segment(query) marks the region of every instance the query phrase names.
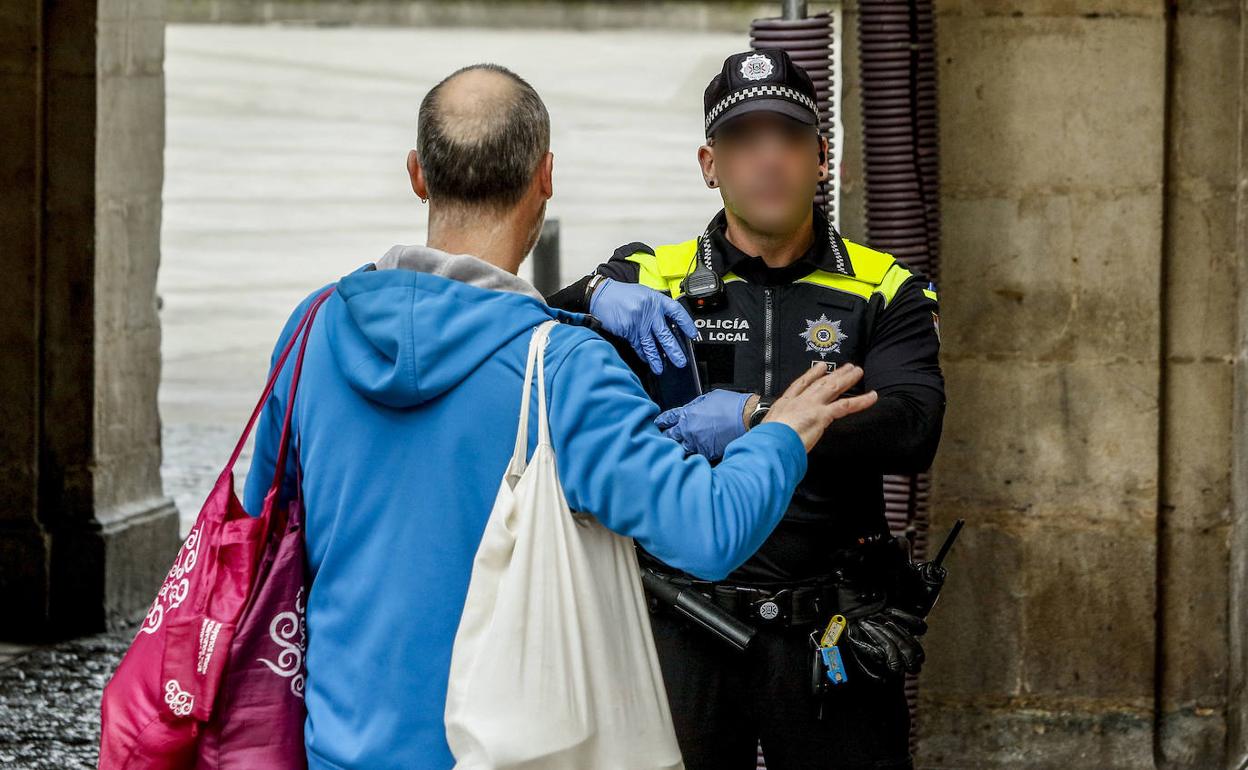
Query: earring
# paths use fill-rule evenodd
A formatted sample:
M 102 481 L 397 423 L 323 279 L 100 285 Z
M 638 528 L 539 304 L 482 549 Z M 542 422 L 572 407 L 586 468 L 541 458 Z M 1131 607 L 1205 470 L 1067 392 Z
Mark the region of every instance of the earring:
M 717 181 L 713 179 L 707 181 L 708 187 L 713 188 L 717 187 Z
M 421 197 L 420 200 L 422 204 L 426 204 L 427 203 L 427 199 L 423 197 Z

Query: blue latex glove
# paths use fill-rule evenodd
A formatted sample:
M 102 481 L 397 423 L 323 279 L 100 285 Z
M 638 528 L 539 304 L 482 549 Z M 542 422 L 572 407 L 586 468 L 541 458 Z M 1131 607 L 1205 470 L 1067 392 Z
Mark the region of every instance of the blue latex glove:
M 668 324 L 670 318 L 689 338 L 698 338 L 698 332 L 693 320 L 686 310 L 669 296 L 645 286 L 617 281 L 609 278 L 601 282 L 592 292 L 589 310 L 602 324 L 606 330 L 628 341 L 635 351 L 645 360 L 656 375 L 662 372 L 664 364 L 659 352 L 659 346 L 676 367 L 685 367 L 687 360 Z
M 751 394 L 722 389 L 714 389 L 697 397 L 686 405 L 661 412 L 655 419 L 655 423 L 665 435 L 681 443 L 688 452 L 700 454 L 712 461 L 720 459 L 729 443 L 744 434 L 746 429 L 743 413 L 745 405 Z

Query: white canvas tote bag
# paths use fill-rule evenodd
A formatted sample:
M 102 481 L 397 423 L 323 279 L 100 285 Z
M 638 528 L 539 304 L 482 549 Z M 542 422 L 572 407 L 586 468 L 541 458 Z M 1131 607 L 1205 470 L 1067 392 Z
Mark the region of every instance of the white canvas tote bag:
M 662 679 L 632 540 L 609 531 L 593 517 L 570 512 L 560 484 L 548 426 L 543 359 L 548 335 L 557 322 L 552 320 L 536 328 L 529 347 L 515 450 L 507 468 L 475 558 L 466 603 L 453 647 L 445 720 L 448 741 L 459 770 L 530 768 L 549 770 L 683 769 Z M 538 444 L 527 466 L 529 395 L 535 368 L 538 394 Z

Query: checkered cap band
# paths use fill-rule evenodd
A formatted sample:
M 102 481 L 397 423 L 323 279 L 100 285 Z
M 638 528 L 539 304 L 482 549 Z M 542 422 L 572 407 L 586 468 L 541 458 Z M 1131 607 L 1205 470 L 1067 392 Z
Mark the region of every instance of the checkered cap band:
M 709 130 L 710 125 L 729 107 L 747 99 L 762 97 L 778 97 L 788 99 L 806 107 L 817 117 L 818 113 L 817 105 L 811 98 L 787 86 L 768 84 L 755 86 L 737 91 L 721 99 L 707 114 L 705 119 L 704 130 Z

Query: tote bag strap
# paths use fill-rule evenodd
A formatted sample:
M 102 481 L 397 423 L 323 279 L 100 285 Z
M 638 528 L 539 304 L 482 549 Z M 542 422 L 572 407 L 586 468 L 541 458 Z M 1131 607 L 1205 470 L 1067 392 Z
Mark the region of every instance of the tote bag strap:
M 321 305 L 336 289 L 336 285 L 321 293 L 306 310 L 295 330 L 291 335 L 279 356 L 273 365 L 264 389 L 252 412 L 236 445 L 221 473 L 218 481 L 232 472 L 239 456 L 253 430 L 255 424 L 274 388 L 286 361 L 294 347 L 298 343 L 305 328 L 309 326 L 312 318 Z
M 543 359 L 546 341 L 552 328 L 559 323 L 553 319 L 544 322 L 535 328 L 532 334 L 527 354 L 517 433 L 512 457 L 507 470 L 507 476 L 521 476 L 527 467 L 528 425 L 531 387 L 536 363 L 539 386 L 538 396 L 539 414 L 539 443 L 550 443 L 546 414 Z
M 279 442 L 274 475 L 264 502 L 264 508 L 260 515 L 268 518 L 280 492 L 284 479 L 291 438 L 291 429 L 295 399 L 314 318 L 318 310 L 328 298 L 328 293 L 317 297 L 309 309 L 301 331 L 299 348 L 291 378 Z
M 335 289 L 331 288 L 317 296 L 307 309 L 274 365 L 263 393 L 248 422 L 239 443 L 218 480 L 218 484 L 231 473 L 242 445 L 250 434 L 258 416 L 275 387 L 278 377 L 295 346 L 299 346 L 285 410 L 276 466 L 273 481 L 265 496 L 261 512 L 255 517 L 262 522 L 258 543 L 266 543 L 274 524 L 273 509 L 284 474 L 286 457 L 289 450 L 292 407 L 313 320 L 321 306 L 332 294 Z M 208 589 L 196 592 L 193 607 L 197 613 L 205 613 L 214 600 L 218 578 L 224 561 L 214 556 L 209 560 L 203 580 Z
M 546 381 L 544 373 L 545 352 L 551 331 L 558 322 L 552 320 L 544 324 L 542 329 L 535 335 L 539 337 L 537 355 L 538 423 L 538 444 L 551 447 L 551 440 L 548 421 L 546 390 Z

